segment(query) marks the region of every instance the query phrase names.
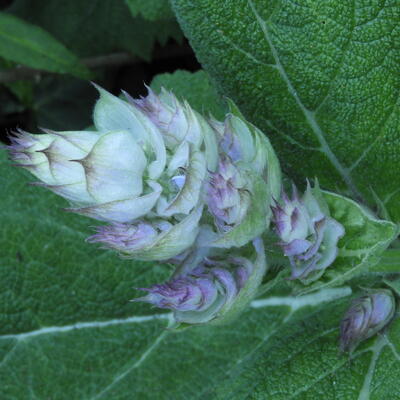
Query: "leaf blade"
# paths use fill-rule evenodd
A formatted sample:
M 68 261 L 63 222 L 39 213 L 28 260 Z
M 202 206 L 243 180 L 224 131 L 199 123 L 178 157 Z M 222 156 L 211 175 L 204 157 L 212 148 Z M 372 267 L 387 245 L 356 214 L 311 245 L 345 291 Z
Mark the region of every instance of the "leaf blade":
M 60 73 L 69 73 L 82 78 L 86 78 L 90 77 L 90 72 L 84 65 L 80 64 L 78 58 L 48 33 L 41 28 L 28 23 L 7 13 L 0 12 L 0 55 L 6 59 L 32 67 L 37 69 Z

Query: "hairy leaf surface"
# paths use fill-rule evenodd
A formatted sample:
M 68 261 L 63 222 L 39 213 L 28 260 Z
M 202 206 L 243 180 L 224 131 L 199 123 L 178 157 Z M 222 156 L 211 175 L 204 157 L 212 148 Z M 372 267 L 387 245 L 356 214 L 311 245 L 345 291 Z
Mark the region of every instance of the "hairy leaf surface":
M 323 313 L 317 313 L 305 319 L 299 324 L 282 329 L 278 335 L 273 338 L 267 351 L 263 351 L 256 363 L 242 374 L 222 384 L 219 390 L 219 399 L 230 399 L 285 400 L 294 399 L 315 400 L 319 399 L 336 400 L 363 400 L 400 399 L 398 384 L 400 377 L 400 344 L 399 340 L 400 330 L 400 320 L 397 316 L 385 331 L 361 344 L 352 354 L 340 354 L 338 350 L 338 333 L 337 319 L 343 315 L 343 310 L 348 304 L 348 300 L 326 308 Z
M 378 203 L 396 221 L 400 220 L 400 178 L 397 172 L 400 166 L 399 152 L 400 134 L 399 92 L 400 88 L 399 62 L 400 8 L 398 1 L 328 0 L 271 1 L 263 0 L 173 0 L 172 4 L 184 31 L 190 40 L 200 61 L 215 81 L 223 94 L 233 99 L 248 118 L 268 134 L 280 156 L 282 168 L 303 184 L 305 177 L 317 176 L 324 188 L 343 191 L 370 204 Z

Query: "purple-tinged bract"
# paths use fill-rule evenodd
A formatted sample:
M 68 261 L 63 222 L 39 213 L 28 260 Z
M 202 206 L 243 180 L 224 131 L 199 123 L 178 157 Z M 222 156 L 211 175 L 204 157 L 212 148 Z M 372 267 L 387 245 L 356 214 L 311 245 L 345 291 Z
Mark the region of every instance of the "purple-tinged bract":
M 240 222 L 244 217 L 251 202 L 250 193 L 248 187 L 249 185 L 244 174 L 227 158 L 220 160 L 216 173 L 211 173 L 207 190 L 207 201 L 208 207 L 215 220 L 217 226 L 222 232 L 227 231 Z
M 106 226 L 101 226 L 97 228 L 97 233 L 87 239 L 88 242 L 93 243 L 101 243 L 106 247 L 114 249 L 122 253 L 128 253 L 150 245 L 157 237 L 159 233 L 158 229 L 149 223 L 141 222 L 134 224 L 114 224 Z

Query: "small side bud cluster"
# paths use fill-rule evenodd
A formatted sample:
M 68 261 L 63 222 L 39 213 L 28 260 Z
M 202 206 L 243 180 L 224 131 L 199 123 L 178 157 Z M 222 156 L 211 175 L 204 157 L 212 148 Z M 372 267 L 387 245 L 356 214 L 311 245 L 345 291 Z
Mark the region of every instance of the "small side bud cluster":
M 254 293 L 247 293 L 259 285 L 266 268 L 262 245 L 256 241 L 255 246 L 257 257 L 254 262 L 242 257 L 230 257 L 225 260 L 217 260 L 206 258 L 193 269 L 162 284 L 156 284 L 149 288 L 139 289 L 147 292 L 146 296 L 133 300 L 150 303 L 158 307 L 172 310 L 176 323 L 197 324 L 202 324 L 216 321 L 220 323 L 222 319 L 231 318 L 230 314 L 238 311 L 248 304 Z
M 141 289 L 148 292 L 147 296 L 135 300 L 144 301 L 153 304 L 161 308 L 167 308 L 173 310 L 175 314 L 175 319 L 177 322 L 196 323 L 203 323 L 212 320 L 217 314 L 223 306 L 229 306 L 229 304 L 236 296 L 239 290 L 238 283 L 235 279 L 234 273 L 227 269 L 215 267 L 209 268 L 205 265 L 198 267 L 189 274 L 173 279 L 163 284 L 158 284 L 148 289 Z
M 276 228 L 276 232 L 280 239 L 280 244 L 285 255 L 289 258 L 292 270 L 290 279 L 300 279 L 305 282 L 309 282 L 319 278 L 326 268 L 330 266 L 336 258 L 338 251 L 337 245 L 339 240 L 345 233 L 343 226 L 328 215 L 328 209 L 323 200 L 318 187 L 312 189 L 309 184 L 302 199 L 294 186 L 291 200 L 284 192 L 282 196 L 283 204 L 276 204 L 273 208 L 273 218 Z
M 392 320 L 395 310 L 395 300 L 391 291 L 382 289 L 372 291 L 365 295 L 354 300 L 342 319 L 340 326 L 340 347 L 341 351 L 351 351 L 355 349 L 359 343 L 373 336 L 384 328 Z

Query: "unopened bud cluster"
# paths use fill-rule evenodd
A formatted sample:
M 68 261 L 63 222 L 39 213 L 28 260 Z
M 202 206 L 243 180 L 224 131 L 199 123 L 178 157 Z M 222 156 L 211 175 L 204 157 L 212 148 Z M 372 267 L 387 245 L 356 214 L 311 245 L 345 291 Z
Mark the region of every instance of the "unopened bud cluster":
M 247 305 L 249 299 L 244 299 L 244 305 L 240 296 L 251 281 L 257 280 L 256 285 L 258 286 L 265 271 L 265 261 L 260 262 L 260 256 L 263 260 L 263 255 L 259 254 L 253 262 L 241 257 L 229 257 L 223 260 L 208 258 L 203 259 L 193 270 L 178 276 L 162 284 L 158 284 L 140 290 L 146 291 L 147 295 L 134 301 L 144 301 L 161 308 L 171 309 L 174 313 L 175 321 L 179 323 L 196 324 L 216 321 L 220 322 L 221 317 L 226 319 L 233 309 Z M 262 250 L 255 245 L 255 251 Z

